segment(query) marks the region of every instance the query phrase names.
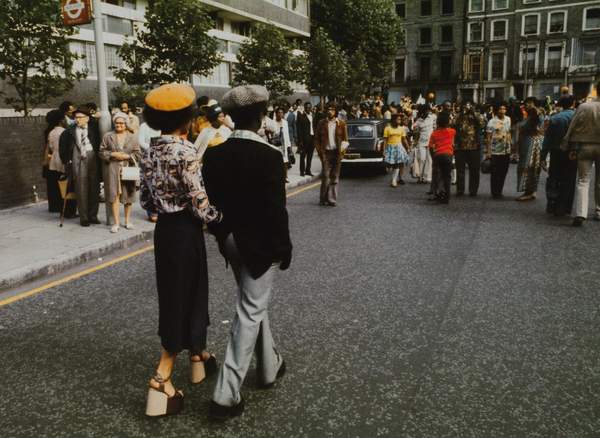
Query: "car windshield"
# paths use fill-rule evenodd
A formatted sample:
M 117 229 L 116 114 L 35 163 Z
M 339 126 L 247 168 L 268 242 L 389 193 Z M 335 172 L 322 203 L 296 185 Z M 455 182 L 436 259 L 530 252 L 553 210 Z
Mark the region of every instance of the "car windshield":
M 348 125 L 348 133 L 350 138 L 373 138 L 374 134 L 374 125 Z

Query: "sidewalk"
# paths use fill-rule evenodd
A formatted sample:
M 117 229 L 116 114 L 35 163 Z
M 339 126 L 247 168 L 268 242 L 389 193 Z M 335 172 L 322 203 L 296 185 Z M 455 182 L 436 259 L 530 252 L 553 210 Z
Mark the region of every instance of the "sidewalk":
M 78 219 L 65 220 L 64 228 L 59 228 L 59 215 L 48 211 L 46 202 L 0 211 L 0 287 L 0 291 L 18 286 L 26 282 L 57 273 L 118 250 L 124 249 L 145 241 L 152 242 L 154 224 L 148 221 L 138 202 L 134 206 L 132 214 L 132 222 L 135 227 L 134 231 L 122 229 L 116 234 L 109 233 L 109 228 L 105 224 L 105 206 L 101 203 L 99 217 L 103 224 L 86 228 L 80 227 Z M 288 191 L 311 182 L 319 177 L 300 177 L 297 163 L 289 172 L 287 187 Z M 320 163 L 317 157 L 313 162 L 313 174 L 318 175 L 320 171 Z

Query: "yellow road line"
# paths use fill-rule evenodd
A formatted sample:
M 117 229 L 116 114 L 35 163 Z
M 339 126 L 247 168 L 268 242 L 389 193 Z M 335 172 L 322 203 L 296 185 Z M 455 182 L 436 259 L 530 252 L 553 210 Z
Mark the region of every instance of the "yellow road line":
M 153 250 L 154 246 L 150 245 L 140 249 L 111 260 L 62 278 L 48 283 L 33 289 L 13 296 L 0 301 L 0 307 L 2 307 L 25 298 L 38 294 L 49 289 L 69 282 L 96 272 L 147 252 Z M 316 187 L 320 185 L 320 183 L 315 183 L 289 193 L 286 198 L 289 198 Z
M 307 186 L 293 192 L 287 195 L 287 198 L 294 196 L 303 192 L 319 186 L 321 184 L 319 183 L 314 183 L 312 184 Z
M 93 273 L 121 262 L 152 250 L 154 245 L 150 245 L 122 256 L 76 273 L 48 283 L 44 285 L 0 301 L 0 307 L 10 304 L 17 301 L 40 293 L 46 290 L 66 283 L 71 281 Z

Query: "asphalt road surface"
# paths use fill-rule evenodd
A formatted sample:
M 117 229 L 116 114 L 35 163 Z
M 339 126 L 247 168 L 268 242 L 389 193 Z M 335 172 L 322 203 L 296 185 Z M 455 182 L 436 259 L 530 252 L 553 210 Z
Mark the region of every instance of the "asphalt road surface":
M 157 313 L 153 257 L 151 252 L 0 308 L 0 435 L 4 437 L 374 437 L 599 437 L 600 429 L 600 223 L 591 221 L 580 229 L 570 228 L 570 221 L 546 217 L 542 198 L 528 204 L 490 199 L 487 176 L 478 198 L 453 199 L 448 207 L 427 203 L 424 186 L 412 184 L 392 189 L 385 176 L 361 172 L 348 175 L 341 183 L 339 207 L 318 207 L 318 189 L 307 190 L 288 200 L 295 251 L 292 269 L 279 275 L 270 317 L 276 341 L 288 364 L 288 373 L 276 387 L 267 391 L 256 389 L 253 364 L 243 389 L 247 404 L 246 414 L 221 426 L 207 422 L 207 410 L 215 379 L 193 388 L 187 381 L 187 356 L 179 356 L 174 383 L 186 393 L 185 410 L 180 416 L 151 420 L 144 416 L 146 385 L 158 358 Z M 208 237 L 211 299 L 210 348 L 222 359 L 234 312 L 234 280 Z M 505 194 L 516 195 L 513 165 Z

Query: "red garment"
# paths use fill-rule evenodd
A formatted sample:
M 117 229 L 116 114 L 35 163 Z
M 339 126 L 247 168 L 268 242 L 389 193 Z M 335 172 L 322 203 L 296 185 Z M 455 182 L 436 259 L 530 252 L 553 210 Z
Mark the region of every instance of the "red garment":
M 456 134 L 455 129 L 451 128 L 441 128 L 433 131 L 430 138 L 429 147 L 432 151 L 432 155 L 436 156 L 439 155 L 454 155 L 454 141 Z

